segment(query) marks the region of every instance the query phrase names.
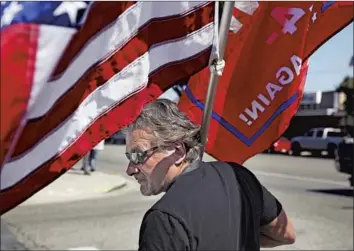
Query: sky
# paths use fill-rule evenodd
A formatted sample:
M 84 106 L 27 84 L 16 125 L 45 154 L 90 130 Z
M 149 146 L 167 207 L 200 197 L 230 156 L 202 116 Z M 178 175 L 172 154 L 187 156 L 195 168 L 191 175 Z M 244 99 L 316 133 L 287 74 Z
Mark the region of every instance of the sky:
M 353 54 L 353 23 L 352 23 L 333 37 L 318 49 L 310 58 L 310 65 L 305 87 L 305 92 L 334 90 L 337 85 L 348 75 L 353 77 L 353 67 L 349 67 L 349 62 Z

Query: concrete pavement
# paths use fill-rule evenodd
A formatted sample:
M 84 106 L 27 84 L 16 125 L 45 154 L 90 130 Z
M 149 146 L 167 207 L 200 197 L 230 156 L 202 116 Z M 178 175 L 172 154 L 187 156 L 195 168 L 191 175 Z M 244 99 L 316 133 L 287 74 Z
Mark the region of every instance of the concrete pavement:
M 62 176 L 27 200 L 21 206 L 33 204 L 53 203 L 73 201 L 89 199 L 110 195 L 110 193 L 123 187 L 126 185 L 126 179 L 118 174 L 108 174 L 97 171 L 92 173 L 91 175 L 84 175 L 82 171 L 78 167 L 74 167 Z

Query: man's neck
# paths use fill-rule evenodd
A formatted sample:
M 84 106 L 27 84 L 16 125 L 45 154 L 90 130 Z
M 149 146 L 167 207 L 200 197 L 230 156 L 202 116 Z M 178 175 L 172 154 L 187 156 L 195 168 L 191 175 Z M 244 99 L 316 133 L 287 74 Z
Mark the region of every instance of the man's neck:
M 173 170 L 174 172 L 170 174 L 172 178 L 168 179 L 171 181 L 166 184 L 164 191 L 167 191 L 179 176 L 183 175 L 183 174 L 193 170 L 197 168 L 199 166 L 200 160 L 196 160 L 191 163 L 187 162 L 184 163 L 179 166 L 174 166 Z

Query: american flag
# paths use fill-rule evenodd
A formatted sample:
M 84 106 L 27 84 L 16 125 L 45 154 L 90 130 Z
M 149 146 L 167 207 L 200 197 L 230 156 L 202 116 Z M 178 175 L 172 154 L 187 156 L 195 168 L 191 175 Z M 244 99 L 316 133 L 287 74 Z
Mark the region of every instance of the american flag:
M 70 168 L 96 144 L 132 122 L 142 109 L 143 105 L 157 98 L 174 83 L 190 76 L 207 66 L 217 37 L 214 27 L 215 2 L 50 2 L 14 2 L 1 2 L 1 157 L 1 188 L 0 201 L 2 214 L 22 202 L 53 181 Z

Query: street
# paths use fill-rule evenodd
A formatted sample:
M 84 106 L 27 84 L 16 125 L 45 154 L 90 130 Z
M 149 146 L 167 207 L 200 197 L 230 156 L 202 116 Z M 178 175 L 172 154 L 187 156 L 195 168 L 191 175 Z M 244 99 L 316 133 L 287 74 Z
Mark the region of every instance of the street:
M 139 188 L 134 179 L 125 175 L 125 169 L 128 163 L 124 155 L 125 146 L 116 146 L 106 145 L 105 150 L 100 154 L 98 163 L 99 171 L 108 174 L 119 174 L 127 179 L 127 185 L 122 188 L 104 196 L 90 199 L 56 203 L 21 205 L 6 214 L 2 218 L 18 241 L 30 250 L 121 250 L 136 250 L 138 246 L 138 238 L 140 223 L 145 212 L 159 197 L 144 197 L 140 195 Z M 333 159 L 326 159 L 307 157 L 295 157 L 272 154 L 261 154 L 246 162 L 245 166 L 252 170 L 268 189 L 279 198 L 288 214 L 293 219 L 297 234 L 297 240 L 294 245 L 277 248 L 275 250 L 353 250 L 353 190 L 349 188 L 348 177 L 335 171 Z M 206 162 L 213 159 L 205 155 Z

